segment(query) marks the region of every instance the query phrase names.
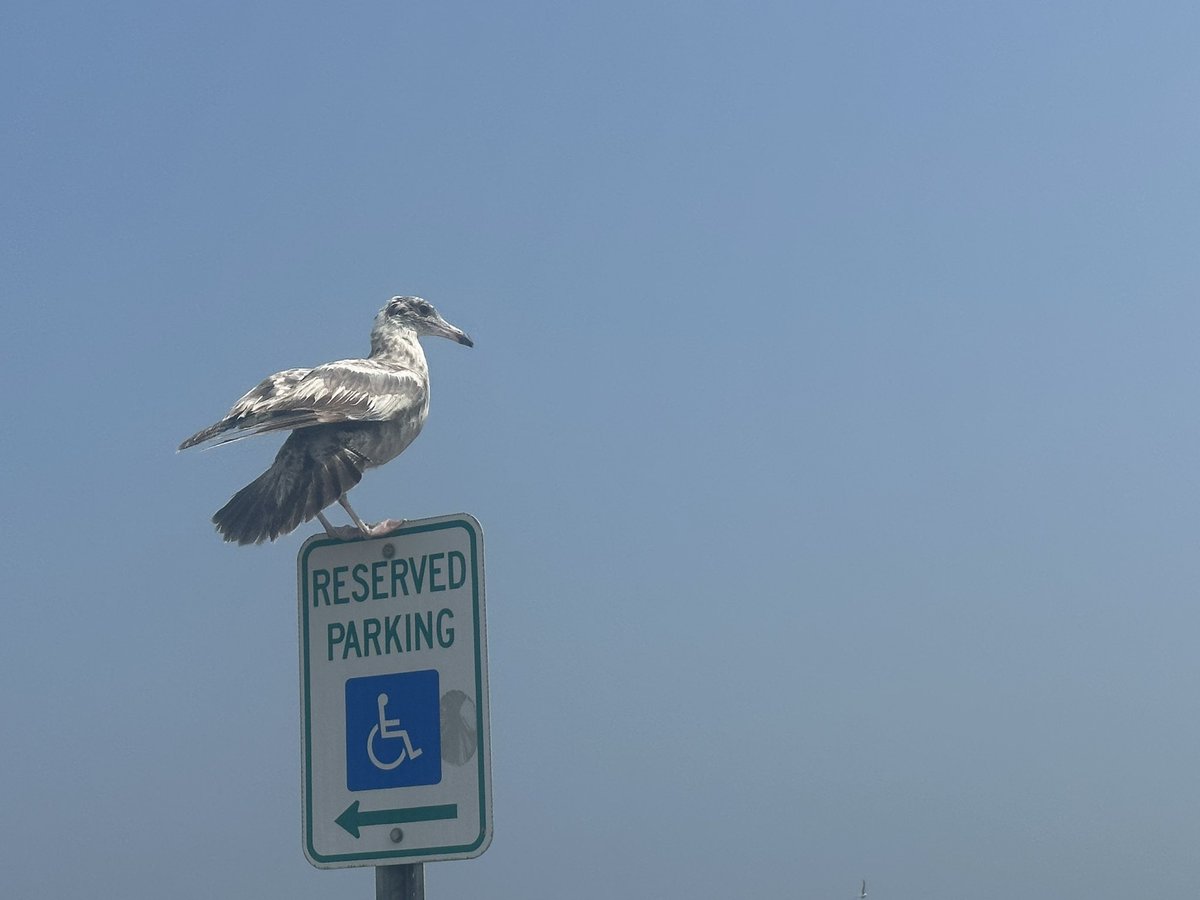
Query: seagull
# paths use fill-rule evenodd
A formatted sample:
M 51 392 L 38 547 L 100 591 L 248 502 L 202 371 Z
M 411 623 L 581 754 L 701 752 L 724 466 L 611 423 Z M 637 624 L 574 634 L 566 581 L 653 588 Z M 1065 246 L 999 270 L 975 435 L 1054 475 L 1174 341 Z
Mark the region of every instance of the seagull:
M 269 376 L 239 399 L 224 418 L 181 442 L 180 451 L 202 444 L 217 446 L 258 434 L 290 430 L 272 465 L 211 517 L 224 540 L 242 545 L 273 541 L 316 516 L 329 535 L 342 539 L 386 534 L 403 525 L 403 520 L 389 519 L 368 527 L 348 504 L 345 494 L 361 480 L 364 470 L 385 464 L 405 450 L 418 435 L 427 417 L 429 401 L 428 365 L 418 337 L 441 336 L 473 348 L 473 341 L 460 329 L 446 321 L 428 301 L 416 296 L 395 296 L 378 312 L 373 324 L 369 357 L 336 361 L 313 368 L 288 369 Z M 336 501 L 343 506 L 355 524 L 335 528 L 321 511 Z

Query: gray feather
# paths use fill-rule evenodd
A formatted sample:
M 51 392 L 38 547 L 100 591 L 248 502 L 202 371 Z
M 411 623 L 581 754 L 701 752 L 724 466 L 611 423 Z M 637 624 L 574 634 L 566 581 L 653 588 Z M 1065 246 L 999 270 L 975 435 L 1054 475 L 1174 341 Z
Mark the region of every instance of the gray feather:
M 212 518 L 225 540 L 245 544 L 273 540 L 312 518 L 359 483 L 365 469 L 385 464 L 404 450 L 419 435 L 427 415 L 429 398 L 427 363 L 418 338 L 422 335 L 438 335 L 472 347 L 472 341 L 460 330 L 446 322 L 428 302 L 416 297 L 395 297 L 379 312 L 372 333 L 369 358 L 341 360 L 313 368 L 288 369 L 271 375 L 242 396 L 222 419 L 182 441 L 180 451 L 203 444 L 217 446 L 257 434 L 291 430 L 269 469 L 236 494 Z

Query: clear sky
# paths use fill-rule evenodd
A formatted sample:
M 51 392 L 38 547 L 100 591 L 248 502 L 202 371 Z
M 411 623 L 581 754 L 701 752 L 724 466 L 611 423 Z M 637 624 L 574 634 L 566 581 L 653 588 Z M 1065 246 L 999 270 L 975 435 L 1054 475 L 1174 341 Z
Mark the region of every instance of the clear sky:
M 45 3 L 9 6 L 0 35 L 0 151 L 3 623 L 0 627 L 0 871 L 9 897 L 372 897 L 371 870 L 315 871 L 300 854 L 295 557 L 308 528 L 263 548 L 223 546 L 208 516 L 271 461 L 277 438 L 177 456 L 174 448 L 268 372 L 364 354 L 372 316 L 392 294 L 421 293 L 476 339 L 475 349 L 429 341 L 434 402 L 424 435 L 351 494 L 365 518 L 472 512 L 486 529 L 495 837 L 483 858 L 427 866 L 429 898 L 852 898 L 865 876 L 874 900 L 1097 900 L 1199 896 L 1200 432 L 1196 417 L 1200 212 L 1200 15 L 1194 3 L 216 3 Z

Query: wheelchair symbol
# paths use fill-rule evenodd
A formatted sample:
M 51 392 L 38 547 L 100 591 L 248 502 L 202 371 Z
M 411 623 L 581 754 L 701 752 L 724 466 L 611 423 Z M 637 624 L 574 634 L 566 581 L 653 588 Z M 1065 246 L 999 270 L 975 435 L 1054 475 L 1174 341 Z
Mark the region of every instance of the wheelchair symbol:
M 386 718 L 386 709 L 389 699 L 387 693 L 380 693 L 377 698 L 378 720 L 369 733 L 366 744 L 367 754 L 372 764 L 380 770 L 387 771 L 395 769 L 407 759 L 414 760 L 422 754 L 422 749 L 413 747 L 407 730 L 400 728 L 400 720 Z M 401 740 L 403 747 L 396 758 L 389 762 L 383 762 L 376 754 L 374 745 L 377 737 L 381 740 Z

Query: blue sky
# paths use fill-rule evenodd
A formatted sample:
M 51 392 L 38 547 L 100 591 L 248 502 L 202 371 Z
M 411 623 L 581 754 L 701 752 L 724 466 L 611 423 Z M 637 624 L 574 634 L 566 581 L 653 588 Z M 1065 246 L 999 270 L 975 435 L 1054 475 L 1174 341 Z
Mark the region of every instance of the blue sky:
M 9 10 L 0 36 L 2 353 L 5 625 L 0 630 L 1 863 L 11 895 L 156 897 L 371 896 L 370 870 L 315 871 L 300 854 L 295 557 L 307 528 L 268 547 L 231 549 L 214 535 L 208 516 L 271 461 L 277 440 L 176 456 L 174 448 L 270 371 L 364 354 L 373 313 L 394 293 L 421 293 L 476 339 L 475 349 L 430 341 L 433 399 L 427 430 L 400 459 L 367 477 L 351 496 L 365 518 L 472 512 L 486 529 L 495 839 L 481 859 L 427 866 L 429 897 L 853 897 L 861 877 L 885 900 L 948 897 L 1111 900 L 1200 893 L 1196 585 L 1200 579 L 1200 434 L 1192 412 L 1200 315 L 1197 10 L 1188 3 L 780 3 L 214 4 L 48 3 Z

